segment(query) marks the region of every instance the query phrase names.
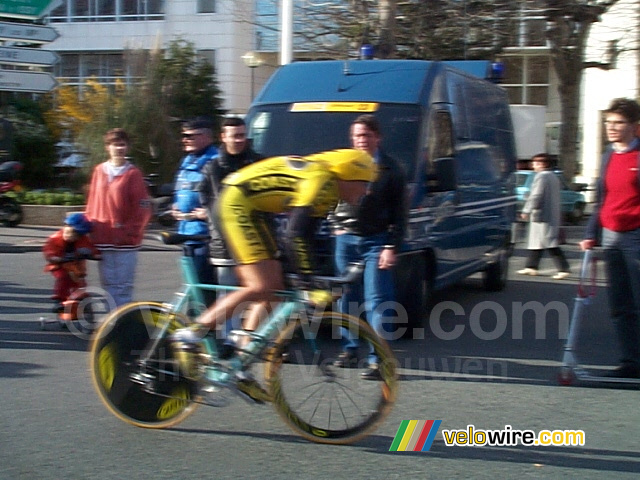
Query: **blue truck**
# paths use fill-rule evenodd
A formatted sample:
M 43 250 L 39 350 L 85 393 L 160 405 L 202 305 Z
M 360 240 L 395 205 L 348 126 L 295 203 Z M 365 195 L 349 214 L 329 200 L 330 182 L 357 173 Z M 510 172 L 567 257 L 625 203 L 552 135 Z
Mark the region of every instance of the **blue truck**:
M 503 289 L 506 282 L 511 245 L 511 228 L 515 218 L 516 197 L 514 192 L 516 159 L 515 142 L 507 97 L 502 87 L 486 79 L 491 76 L 491 63 L 482 61 L 350 60 L 301 62 L 280 67 L 257 95 L 248 112 L 246 119 L 254 148 L 263 156 L 302 155 L 350 146 L 349 125 L 359 114 L 372 113 L 379 119 L 383 135 L 382 149 L 399 161 L 408 179 L 406 204 L 408 223 L 396 276 L 398 298 L 409 325 L 419 325 L 426 316 L 434 290 L 456 283 L 476 272 L 483 272 L 484 287 L 491 291 Z

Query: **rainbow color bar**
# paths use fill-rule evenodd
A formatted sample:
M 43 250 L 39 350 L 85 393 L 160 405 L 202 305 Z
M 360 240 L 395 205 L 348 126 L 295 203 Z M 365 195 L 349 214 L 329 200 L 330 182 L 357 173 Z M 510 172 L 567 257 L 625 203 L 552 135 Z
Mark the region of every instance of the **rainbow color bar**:
M 403 420 L 388 451 L 404 451 L 425 452 L 430 450 L 434 439 L 441 424 L 442 420 Z

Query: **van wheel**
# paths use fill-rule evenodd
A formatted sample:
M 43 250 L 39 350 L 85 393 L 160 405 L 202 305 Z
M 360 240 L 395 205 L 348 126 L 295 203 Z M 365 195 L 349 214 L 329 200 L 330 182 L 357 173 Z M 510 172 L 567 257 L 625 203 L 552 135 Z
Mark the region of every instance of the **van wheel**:
M 502 248 L 498 254 L 497 261 L 488 265 L 484 271 L 483 280 L 484 288 L 488 291 L 500 291 L 505 288 L 507 281 L 508 271 L 509 255 L 508 248 Z

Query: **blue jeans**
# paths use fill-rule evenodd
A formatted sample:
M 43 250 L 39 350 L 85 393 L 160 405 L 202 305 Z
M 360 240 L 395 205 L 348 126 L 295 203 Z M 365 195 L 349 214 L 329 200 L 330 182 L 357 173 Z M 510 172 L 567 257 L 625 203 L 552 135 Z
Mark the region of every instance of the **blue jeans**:
M 379 257 L 384 245 L 388 242 L 386 233 L 364 237 L 350 234 L 336 235 L 335 256 L 335 261 L 338 274 L 342 275 L 350 262 L 363 261 L 365 265 L 363 281 L 362 285 L 351 285 L 346 288 L 338 303 L 339 312 L 359 317 L 364 310 L 366 321 L 382 338 L 387 338 L 385 331 L 386 318 L 394 314 L 393 305 L 395 299 L 393 270 L 382 270 L 378 268 Z M 358 345 L 357 340 L 345 338 L 345 349 L 356 349 Z M 369 363 L 377 363 L 377 358 L 370 346 Z
M 108 300 L 109 309 L 123 305 L 132 301 L 133 294 L 135 273 L 137 264 L 138 254 L 136 250 L 102 250 L 102 261 L 98 262 L 99 273 L 102 286 L 110 296 Z
M 626 364 L 632 364 L 640 366 L 640 229 L 626 232 L 619 232 L 603 229 L 602 245 L 604 249 L 609 286 L 608 291 L 609 306 L 622 350 L 621 363 Z

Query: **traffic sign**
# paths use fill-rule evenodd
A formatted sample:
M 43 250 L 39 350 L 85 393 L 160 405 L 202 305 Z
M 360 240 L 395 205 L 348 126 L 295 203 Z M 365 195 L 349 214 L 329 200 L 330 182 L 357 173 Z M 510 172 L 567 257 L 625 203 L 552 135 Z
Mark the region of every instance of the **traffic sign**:
M 34 48 L 26 48 L 20 47 L 16 48 L 8 47 L 0 47 L 0 64 L 47 66 L 51 66 L 58 62 L 61 59 L 57 53 L 52 51 Z
M 19 18 L 34 20 L 39 19 L 61 4 L 63 0 L 0 0 L 0 17 Z
M 0 22 L 0 40 L 10 40 L 23 41 L 31 43 L 48 43 L 56 40 L 59 36 L 58 32 L 54 29 L 52 27 L 8 22 Z
M 0 70 L 0 91 L 27 92 L 45 93 L 50 91 L 57 86 L 57 82 L 51 74 L 44 72 L 37 72 L 14 70 Z

